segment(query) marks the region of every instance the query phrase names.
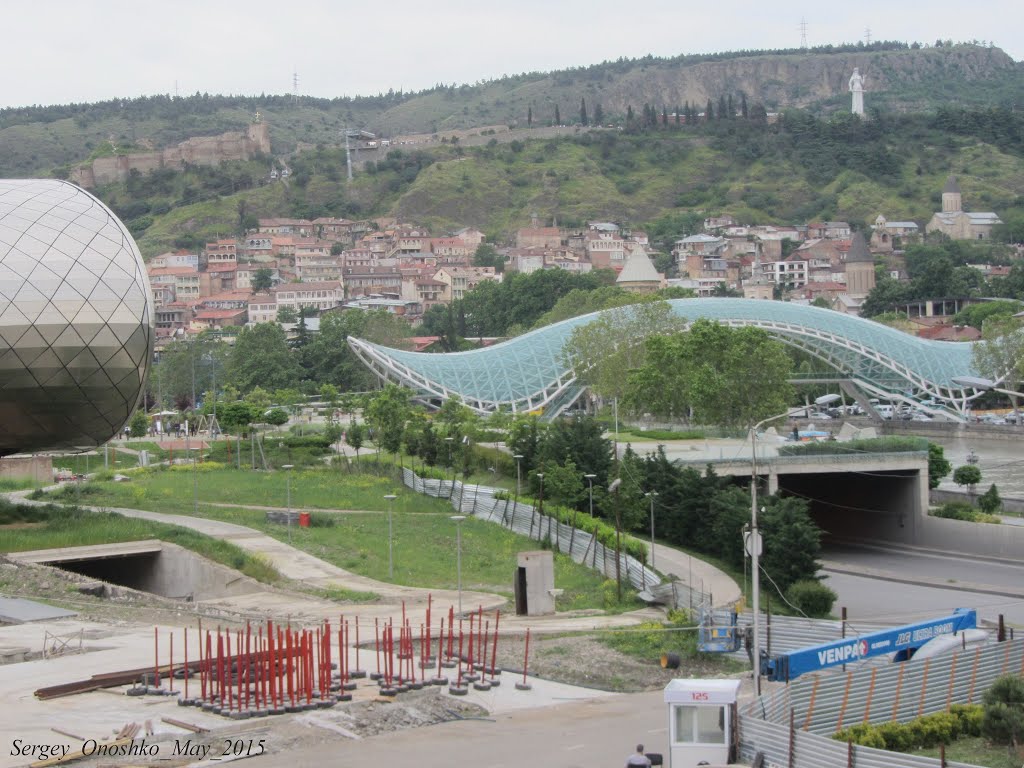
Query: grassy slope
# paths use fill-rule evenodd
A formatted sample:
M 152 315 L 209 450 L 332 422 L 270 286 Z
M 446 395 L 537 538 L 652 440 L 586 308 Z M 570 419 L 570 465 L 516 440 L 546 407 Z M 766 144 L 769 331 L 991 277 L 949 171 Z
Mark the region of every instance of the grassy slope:
M 245 199 L 250 212 L 258 216 L 289 215 L 297 201 L 318 204 L 338 196 L 358 201 L 364 215 L 395 215 L 429 225 L 436 230 L 465 225 L 475 225 L 490 233 L 507 234 L 527 223 L 532 212 L 567 223 L 605 218 L 641 224 L 676 211 L 703 210 L 732 213 L 744 221 L 773 223 L 800 222 L 820 217 L 870 222 L 881 212 L 891 220 L 914 219 L 925 223 L 936 208 L 938 194 L 949 172 L 958 174 L 968 210 L 1004 210 L 1024 194 L 1024 159 L 983 144 L 964 142 L 895 146 L 899 164 L 890 180 L 877 180 L 847 168 L 821 187 L 813 184 L 797 161 L 776 152 L 747 163 L 697 137 L 682 134 L 648 139 L 619 139 L 610 157 L 603 157 L 601 148 L 564 140 L 530 141 L 517 153 L 507 145 L 468 150 L 463 158 L 453 158 L 447 148 L 438 150 L 439 161 L 423 169 L 410 185 L 390 173 L 360 175 L 351 186 L 316 174 L 305 189 L 275 184 L 175 209 L 158 217 L 138 241 L 146 257 L 168 250 L 183 232 L 210 238 L 236 231 L 238 202 Z

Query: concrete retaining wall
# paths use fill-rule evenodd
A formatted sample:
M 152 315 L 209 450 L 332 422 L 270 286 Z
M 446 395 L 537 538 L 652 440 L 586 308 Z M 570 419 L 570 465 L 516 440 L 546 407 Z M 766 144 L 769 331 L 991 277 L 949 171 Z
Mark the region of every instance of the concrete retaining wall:
M 1024 527 L 975 523 L 927 516 L 921 521 L 915 542 L 917 546 L 969 555 L 1016 560 L 1024 560 Z
M 211 561 L 175 544 L 161 542 L 161 552 L 154 559 L 154 564 L 136 584 L 134 588 L 173 598 L 190 598 L 195 601 L 249 594 L 263 589 L 258 582 L 222 565 Z
M 935 506 L 951 502 L 960 502 L 975 503 L 979 494 L 975 492 L 973 499 L 967 492 L 938 489 L 930 490 L 930 503 Z M 1024 499 L 1002 497 L 1003 512 L 1012 515 L 1024 515 Z
M 53 481 L 52 458 L 48 456 L 11 456 L 0 459 L 0 479 L 30 479 L 41 485 L 48 485 Z

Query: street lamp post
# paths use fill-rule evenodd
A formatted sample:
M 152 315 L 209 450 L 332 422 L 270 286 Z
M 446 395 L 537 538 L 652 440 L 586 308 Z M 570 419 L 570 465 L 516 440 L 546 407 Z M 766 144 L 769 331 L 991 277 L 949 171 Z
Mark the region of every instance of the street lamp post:
M 448 446 L 448 463 L 452 470 L 452 478 L 449 496 L 449 501 L 453 498 L 455 475 L 455 471 L 452 456 L 452 446 L 455 438 L 449 436 L 445 438 L 445 440 Z
M 388 535 L 389 579 L 393 579 L 393 538 L 392 513 L 393 501 L 398 497 L 394 494 L 388 494 L 384 496 L 388 503 Z
M 760 624 L 760 596 L 759 561 L 762 543 L 757 520 L 758 507 L 757 488 L 756 435 L 758 430 L 766 424 L 791 415 L 791 409 L 786 412 L 767 418 L 755 424 L 750 430 L 752 451 L 751 460 L 751 523 L 747 548 L 751 556 L 753 617 L 753 627 L 752 650 L 754 670 L 755 695 L 759 697 L 761 693 L 760 666 L 760 640 L 759 636 Z M 835 395 L 825 395 L 816 399 L 815 403 L 819 405 L 831 402 Z
M 644 493 L 650 500 L 650 537 L 651 545 L 650 549 L 651 557 L 651 568 L 655 568 L 655 554 L 654 550 L 655 546 L 655 533 L 654 510 L 655 499 L 659 494 L 655 491 Z
M 516 492 L 517 498 L 520 493 L 521 477 L 521 460 L 525 457 L 520 454 L 515 454 L 514 457 L 516 461 L 517 470 L 516 483 Z
M 543 527 L 543 495 L 544 487 L 543 483 L 544 477 L 544 473 L 536 473 L 539 480 L 539 487 L 538 522 L 539 526 Z M 538 541 L 540 541 L 542 530 L 538 529 Z
M 608 489 L 610 493 L 614 494 L 615 502 L 616 530 L 616 572 L 617 592 L 618 602 L 621 603 L 622 597 L 621 570 L 621 518 L 619 492 L 621 484 L 621 478 L 616 478 L 610 485 Z
M 462 585 L 461 562 L 462 547 L 461 542 L 461 524 L 467 517 L 463 515 L 454 515 L 449 518 L 456 523 L 457 531 L 457 576 L 458 604 L 459 614 L 462 615 Z
M 583 476 L 588 480 L 589 490 L 589 507 L 590 515 L 593 519 L 594 514 L 593 509 L 593 481 L 596 477 L 596 474 L 588 473 Z
M 290 482 L 291 470 L 294 465 L 286 464 L 281 467 L 286 470 L 286 511 L 287 519 L 288 539 L 290 545 L 292 540 L 291 525 L 292 512 L 291 511 Z
M 192 457 L 193 467 L 193 510 L 194 516 L 198 516 L 198 481 L 197 462 L 197 458 L 194 454 Z

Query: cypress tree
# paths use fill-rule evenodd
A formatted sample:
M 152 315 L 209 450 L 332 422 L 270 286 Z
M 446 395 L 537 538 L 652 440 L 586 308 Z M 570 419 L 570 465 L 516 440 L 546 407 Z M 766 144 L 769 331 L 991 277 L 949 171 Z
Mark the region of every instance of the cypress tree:
M 528 106 L 528 113 L 527 117 L 528 127 L 532 127 L 532 122 L 533 118 L 532 113 L 532 106 Z
M 705 121 L 709 121 L 714 119 L 714 106 L 712 100 L 709 98 L 707 102 L 705 114 Z
M 554 116 L 555 125 L 561 125 L 560 112 L 559 107 L 556 103 L 555 107 Z
M 583 126 L 587 126 L 589 123 L 586 105 L 585 102 L 585 98 L 581 98 L 580 111 L 580 121 Z

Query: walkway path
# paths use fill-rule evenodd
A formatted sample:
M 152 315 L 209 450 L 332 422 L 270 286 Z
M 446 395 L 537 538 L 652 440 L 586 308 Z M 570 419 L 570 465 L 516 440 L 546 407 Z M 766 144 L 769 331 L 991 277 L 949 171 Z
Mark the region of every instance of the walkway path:
M 83 507 L 188 528 L 213 537 L 229 541 L 250 553 L 265 557 L 284 577 L 314 587 L 344 589 L 378 594 L 378 602 L 343 606 L 347 613 L 358 613 L 360 617 L 400 620 L 404 612 L 414 625 L 423 621 L 429 598 L 432 602 L 434 617 L 459 603 L 456 590 L 428 589 L 385 583 L 352 573 L 260 532 L 242 525 L 209 519 L 126 508 Z M 289 592 L 268 589 L 250 594 L 203 602 L 246 613 L 270 616 L 336 617 L 339 611 L 339 603 Z M 503 612 L 500 622 L 504 630 L 521 633 L 528 627 L 535 632 L 558 632 L 632 625 L 661 618 L 662 612 L 655 609 L 643 609 L 620 615 L 592 615 L 588 612 L 572 612 L 539 617 L 514 616 Z M 482 606 L 485 611 L 508 607 L 504 597 L 490 593 L 462 590 L 462 605 L 468 612 Z M 24 497 L 31 491 L 16 491 L 4 495 L 21 503 L 34 504 Z
M 733 603 L 740 599 L 741 590 L 732 577 L 713 565 L 693 557 L 689 554 L 665 545 L 655 543 L 654 548 L 653 566 L 660 574 L 671 575 L 694 590 L 710 594 L 714 606 L 722 606 Z

